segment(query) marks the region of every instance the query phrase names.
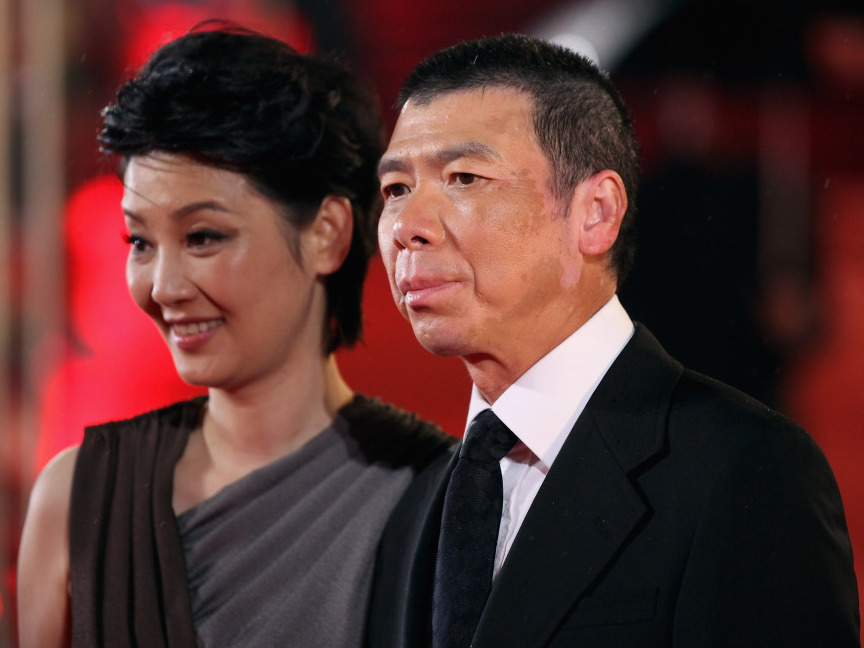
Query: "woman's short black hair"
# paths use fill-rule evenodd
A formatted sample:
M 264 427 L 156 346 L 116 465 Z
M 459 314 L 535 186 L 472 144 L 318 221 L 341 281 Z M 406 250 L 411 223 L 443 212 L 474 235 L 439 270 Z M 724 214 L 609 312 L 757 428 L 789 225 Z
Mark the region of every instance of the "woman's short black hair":
M 157 152 L 177 153 L 212 166 L 243 174 L 259 192 L 285 207 L 283 213 L 296 232 L 312 222 L 322 201 L 327 195 L 344 196 L 351 202 L 354 222 L 352 242 L 346 260 L 339 270 L 327 277 L 326 352 L 354 344 L 362 333 L 362 290 L 370 256 L 374 252 L 378 204 L 377 163 L 384 143 L 377 102 L 370 91 L 343 67 L 327 59 L 300 54 L 284 42 L 240 27 L 221 24 L 204 24 L 158 49 L 138 74 L 119 89 L 115 103 L 103 109 L 103 129 L 97 138 L 103 151 L 121 157 L 121 173 L 131 157 Z

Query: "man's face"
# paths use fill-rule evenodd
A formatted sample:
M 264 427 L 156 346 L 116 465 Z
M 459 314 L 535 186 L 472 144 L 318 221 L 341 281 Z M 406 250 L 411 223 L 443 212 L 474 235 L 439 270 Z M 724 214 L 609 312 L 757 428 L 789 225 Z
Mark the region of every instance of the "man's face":
M 565 217 L 565 207 L 550 192 L 550 164 L 536 142 L 532 122 L 532 108 L 527 95 L 502 88 L 447 93 L 424 105 L 409 101 L 403 109 L 379 169 L 385 204 L 379 227 L 379 243 L 397 306 L 410 322 L 419 341 L 428 350 L 439 355 L 463 357 L 470 362 L 490 360 L 508 364 L 525 364 L 523 371 L 572 332 L 579 309 L 584 260 L 579 250 L 579 228 L 584 216 L 578 209 Z

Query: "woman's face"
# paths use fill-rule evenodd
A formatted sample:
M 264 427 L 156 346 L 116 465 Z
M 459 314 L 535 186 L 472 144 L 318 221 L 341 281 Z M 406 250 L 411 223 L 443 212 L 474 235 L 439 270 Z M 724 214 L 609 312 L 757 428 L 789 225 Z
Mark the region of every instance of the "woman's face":
M 320 361 L 325 307 L 324 287 L 312 265 L 308 230 L 293 232 L 279 213 L 277 205 L 254 189 L 243 175 L 198 163 L 178 154 L 155 153 L 131 158 L 125 173 L 123 206 L 129 237 L 130 249 L 127 264 L 127 279 L 134 301 L 153 319 L 169 346 L 179 375 L 190 384 L 233 390 L 285 379 L 287 371 L 304 368 L 304 362 Z M 293 255 L 287 238 L 296 237 L 300 256 Z

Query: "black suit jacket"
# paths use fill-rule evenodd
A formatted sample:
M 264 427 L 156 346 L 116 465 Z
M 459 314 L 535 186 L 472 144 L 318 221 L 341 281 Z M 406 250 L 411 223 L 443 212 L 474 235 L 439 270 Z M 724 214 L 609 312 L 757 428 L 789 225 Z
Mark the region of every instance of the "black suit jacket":
M 538 493 L 496 579 L 472 645 L 478 648 L 607 647 L 840 647 L 860 645 L 857 588 L 843 508 L 837 486 L 824 456 L 806 433 L 775 412 L 724 385 L 687 370 L 667 355 L 647 330 L 638 325 L 634 335 L 601 382 L 568 437 Z M 383 538 L 369 623 L 371 648 L 420 648 L 429 644 L 432 575 L 443 496 L 454 461 L 452 454 L 419 476 L 395 511 Z

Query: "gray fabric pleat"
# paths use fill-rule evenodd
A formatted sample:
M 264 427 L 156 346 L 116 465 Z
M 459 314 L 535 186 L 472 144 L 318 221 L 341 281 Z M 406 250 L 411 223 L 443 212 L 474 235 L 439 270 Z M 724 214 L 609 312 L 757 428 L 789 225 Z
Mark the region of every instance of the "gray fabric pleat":
M 348 648 L 361 647 L 377 542 L 388 517 L 412 476 L 411 466 L 376 460 L 375 454 L 350 432 L 345 418 L 337 418 L 333 424 L 297 451 L 252 473 L 177 517 L 186 559 L 194 622 L 201 646 L 254 648 L 279 646 Z

